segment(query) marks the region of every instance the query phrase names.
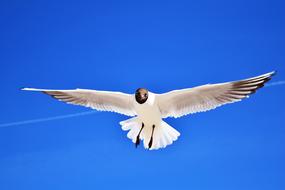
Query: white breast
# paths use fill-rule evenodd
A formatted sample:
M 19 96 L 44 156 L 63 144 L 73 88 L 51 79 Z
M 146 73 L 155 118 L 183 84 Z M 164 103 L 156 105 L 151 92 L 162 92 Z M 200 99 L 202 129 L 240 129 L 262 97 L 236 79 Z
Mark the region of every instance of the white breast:
M 146 127 L 149 127 L 153 125 L 160 125 L 161 121 L 161 114 L 159 109 L 156 103 L 155 94 L 149 92 L 147 101 L 143 104 L 135 103 L 135 110 L 137 113 L 139 119 L 144 123 Z

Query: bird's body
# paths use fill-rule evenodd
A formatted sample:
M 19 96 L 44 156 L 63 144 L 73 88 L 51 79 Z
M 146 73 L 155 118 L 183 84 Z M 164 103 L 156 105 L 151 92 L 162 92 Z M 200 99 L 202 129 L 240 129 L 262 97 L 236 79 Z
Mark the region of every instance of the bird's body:
M 167 146 L 177 139 L 180 133 L 163 121 L 156 97 L 158 96 L 152 92 L 148 92 L 148 96 L 147 101 L 141 104 L 134 100 L 134 108 L 137 114 L 137 117 L 132 118 L 128 120 L 121 122 L 122 128 L 129 130 L 128 136 L 134 143 L 138 143 L 137 140 L 137 136 L 143 124 L 143 130 L 139 138 L 144 141 L 144 148 L 156 149 Z M 149 144 L 151 138 L 153 132 L 153 141 L 150 147 Z
M 145 149 L 156 149 L 163 148 L 172 143 L 179 137 L 180 133 L 163 121 L 163 118 L 172 117 L 177 118 L 189 114 L 211 110 L 222 105 L 239 101 L 247 97 L 263 86 L 273 76 L 274 71 L 266 74 L 243 80 L 231 82 L 215 84 L 211 84 L 180 90 L 176 90 L 161 94 L 157 94 L 150 92 L 144 88 L 138 88 L 135 94 L 129 94 L 118 92 L 90 90 L 83 89 L 69 90 L 52 90 L 28 88 L 22 90 L 40 91 L 52 96 L 55 98 L 68 103 L 89 107 L 101 111 L 110 111 L 119 113 L 133 117 L 120 123 L 123 130 L 129 130 L 127 136 L 138 146 L 141 140 L 143 140 Z
M 156 125 L 160 123 L 161 121 L 162 120 L 160 111 L 158 107 L 156 99 L 156 95 L 153 93 L 149 92 L 148 98 L 146 102 L 142 104 L 140 104 L 135 101 L 134 104 L 134 108 L 136 112 L 139 119 L 145 123 L 145 125 L 150 125 L 154 124 Z

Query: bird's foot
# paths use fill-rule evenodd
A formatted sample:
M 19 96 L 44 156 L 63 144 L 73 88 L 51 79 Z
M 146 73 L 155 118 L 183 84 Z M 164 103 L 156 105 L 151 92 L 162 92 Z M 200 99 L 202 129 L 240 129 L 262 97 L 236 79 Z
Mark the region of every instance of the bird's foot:
M 149 149 L 152 147 L 153 139 L 153 138 L 152 136 L 148 145 Z
M 142 123 L 142 126 L 137 136 L 135 145 L 136 149 L 137 147 L 140 143 L 140 136 L 141 132 L 144 127 L 144 123 Z
M 149 144 L 148 143 L 149 149 L 152 147 L 153 141 L 153 136 L 155 125 L 153 125 L 152 128 L 151 138 Z
M 137 148 L 140 143 L 139 134 L 136 139 L 135 147 Z

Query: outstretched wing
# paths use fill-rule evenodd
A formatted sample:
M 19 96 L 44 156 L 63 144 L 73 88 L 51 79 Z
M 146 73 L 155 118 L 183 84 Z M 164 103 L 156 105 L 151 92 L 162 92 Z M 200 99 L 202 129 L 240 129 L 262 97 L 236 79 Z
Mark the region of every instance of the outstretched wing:
M 101 111 L 109 111 L 118 113 L 123 114 L 129 116 L 135 116 L 136 112 L 134 111 L 132 95 L 119 92 L 104 91 L 90 90 L 86 89 L 64 90 L 53 90 L 41 89 L 29 88 L 25 88 L 21 90 L 39 91 L 49 95 L 61 101 L 71 104 L 79 105 L 87 107 Z
M 192 88 L 171 91 L 163 94 L 158 94 L 157 97 L 158 105 L 160 109 L 163 118 L 170 117 L 175 117 L 175 118 L 194 113 L 199 112 L 207 111 L 228 103 L 231 103 L 239 101 L 247 97 L 252 94 L 258 89 L 264 86 L 265 83 L 271 79 L 275 72 L 271 72 L 266 74 L 251 78 L 243 80 L 231 82 L 216 84 L 209 84 Z

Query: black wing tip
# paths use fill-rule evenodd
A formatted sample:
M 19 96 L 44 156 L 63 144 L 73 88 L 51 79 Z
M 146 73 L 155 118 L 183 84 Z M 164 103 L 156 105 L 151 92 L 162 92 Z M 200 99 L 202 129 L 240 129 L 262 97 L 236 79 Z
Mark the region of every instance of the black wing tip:
M 277 73 L 277 71 L 275 70 L 272 71 L 267 73 L 262 76 L 266 76 L 266 78 L 270 78 L 276 75 Z
M 270 78 L 276 75 L 277 73 L 276 69 L 275 71 L 274 69 L 273 71 L 266 73 L 262 75 L 260 75 L 256 77 L 253 78 Z
M 276 75 L 277 74 L 277 70 L 273 70 L 271 73 L 270 77 L 271 75 L 271 77 Z
M 265 86 L 266 83 L 271 80 L 274 75 L 276 75 L 276 71 L 273 71 L 259 76 L 256 78 L 252 78 L 254 79 L 250 80 L 239 81 L 233 84 L 234 88 L 237 88 L 236 91 L 251 91 L 246 95 L 250 95 L 253 94 L 259 89 Z M 250 85 L 250 83 L 259 82 L 257 81 L 261 82 L 260 84 L 256 84 Z M 249 90 L 245 88 L 255 87 L 254 89 L 251 89 Z M 242 95 L 237 92 L 236 94 L 238 95 Z
M 277 71 L 275 70 L 269 73 L 268 74 L 268 75 L 265 80 L 264 83 L 265 83 L 271 80 L 273 76 L 275 76 L 277 73 Z

